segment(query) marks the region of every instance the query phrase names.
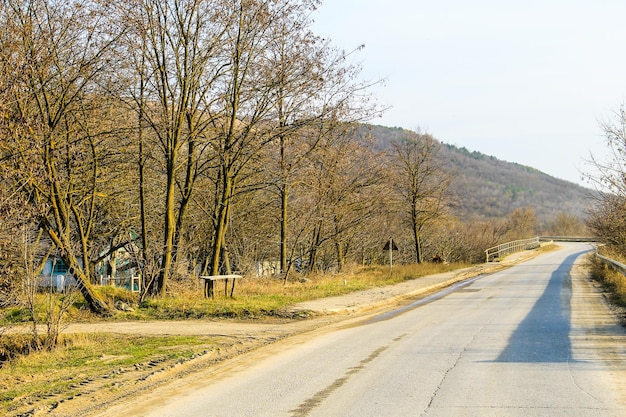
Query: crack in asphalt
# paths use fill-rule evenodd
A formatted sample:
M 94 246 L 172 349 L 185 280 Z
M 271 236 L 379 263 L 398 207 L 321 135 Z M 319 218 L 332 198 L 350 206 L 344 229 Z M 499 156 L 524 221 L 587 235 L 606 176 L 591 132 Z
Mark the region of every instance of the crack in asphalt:
M 433 392 L 429 402 L 423 411 L 421 412 L 420 417 L 424 416 L 426 412 L 430 409 L 433 403 L 442 387 L 444 382 L 447 378 L 448 374 L 457 366 L 469 347 L 474 341 L 477 335 L 481 333 L 483 330 L 489 323 L 487 323 L 479 328 L 472 336 L 471 338 L 464 346 L 457 356 L 456 360 L 454 362 L 444 373 L 442 377 L 437 386 Z

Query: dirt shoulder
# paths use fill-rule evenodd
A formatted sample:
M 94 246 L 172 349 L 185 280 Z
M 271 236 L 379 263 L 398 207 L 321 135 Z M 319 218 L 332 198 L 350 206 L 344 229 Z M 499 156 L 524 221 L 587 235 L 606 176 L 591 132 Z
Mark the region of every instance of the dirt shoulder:
M 73 416 L 109 415 L 113 408 L 124 414 L 128 404 L 139 395 L 149 395 L 166 385 L 169 393 L 182 378 L 187 381 L 218 374 L 246 357 L 265 355 L 282 348 L 289 343 L 298 343 L 321 332 L 327 332 L 339 325 L 345 325 L 354 320 L 395 308 L 454 284 L 484 274 L 494 272 L 536 256 L 537 252 L 526 252 L 509 256 L 501 263 L 485 264 L 451 272 L 424 277 L 390 286 L 361 291 L 341 296 L 310 301 L 292 306 L 289 310 L 287 316 L 307 315 L 307 319 L 216 320 L 155 321 L 125 322 L 76 323 L 65 328 L 64 333 L 110 333 L 144 335 L 196 335 L 211 336 L 218 345 L 213 349 L 201 352 L 186 361 L 168 362 L 154 362 L 116 369 L 101 377 L 83 381 L 81 395 L 65 399 L 61 394 L 57 400 L 34 408 L 28 415 Z
M 626 393 L 626 374 L 624 363 L 626 356 L 626 328 L 624 322 L 625 310 L 610 304 L 609 295 L 604 293 L 600 285 L 589 278 L 589 269 L 584 263 L 584 259 L 579 258 L 570 272 L 570 276 L 572 284 L 570 341 L 575 348 L 573 354 L 575 360 L 584 361 L 591 361 L 604 368 L 605 372 L 609 374 L 618 392 Z M 617 403 L 626 408 L 626 394 L 614 399 Z
M 154 335 L 206 335 L 244 337 L 256 334 L 272 334 L 278 337 L 291 335 L 296 332 L 345 319 L 386 309 L 441 289 L 482 274 L 491 273 L 527 259 L 535 254 L 529 253 L 522 255 L 518 255 L 502 263 L 479 265 L 459 270 L 423 277 L 393 285 L 354 292 L 344 295 L 313 300 L 290 306 L 284 317 L 308 317 L 304 319 L 286 319 L 270 318 L 258 320 L 219 319 L 211 320 L 135 321 L 125 322 L 71 323 L 63 333 L 90 333 L 97 332 Z

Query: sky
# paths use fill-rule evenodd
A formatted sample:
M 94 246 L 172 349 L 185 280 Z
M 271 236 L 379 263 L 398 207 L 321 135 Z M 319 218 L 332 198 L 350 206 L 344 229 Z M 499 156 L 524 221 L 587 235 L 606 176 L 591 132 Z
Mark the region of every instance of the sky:
M 366 46 L 355 58 L 363 67 L 361 74 L 363 80 L 386 80 L 372 90 L 380 106 L 390 107 L 381 118 L 370 120 L 371 124 L 425 131 L 440 141 L 535 168 L 555 177 L 584 185 L 581 174 L 593 172 L 589 164 L 590 153 L 596 155 L 606 148 L 601 124 L 610 121 L 626 100 L 626 0 L 471 0 L 326 0 L 312 16 L 314 33 L 330 40 L 334 46 L 350 51 L 362 44 Z

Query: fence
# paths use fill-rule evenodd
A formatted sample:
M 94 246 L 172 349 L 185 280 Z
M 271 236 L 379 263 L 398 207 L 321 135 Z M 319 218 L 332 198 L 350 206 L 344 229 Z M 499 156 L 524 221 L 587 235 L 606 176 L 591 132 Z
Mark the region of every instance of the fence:
M 100 285 L 107 285 L 124 288 L 132 292 L 141 292 L 141 276 L 128 275 L 130 276 L 120 276 L 113 278 L 106 276 L 100 276 Z
M 491 262 L 496 261 L 505 256 L 509 254 L 537 248 L 540 246 L 540 240 L 538 236 L 533 238 L 513 241 L 502 244 L 485 250 L 486 258 L 486 262 Z
M 569 242 L 585 242 L 594 243 L 598 241 L 597 237 L 587 237 L 565 236 L 541 236 L 539 241 L 545 241 L 550 242 L 548 241 Z

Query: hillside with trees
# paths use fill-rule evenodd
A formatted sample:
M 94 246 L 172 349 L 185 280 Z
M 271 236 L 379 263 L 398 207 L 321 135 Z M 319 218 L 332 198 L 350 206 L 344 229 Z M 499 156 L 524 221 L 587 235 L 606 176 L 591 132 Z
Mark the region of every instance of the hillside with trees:
M 564 212 L 581 220 L 585 218 L 595 194 L 592 190 L 570 182 L 555 178 L 531 167 L 501 160 L 481 152 L 440 142 L 438 157 L 441 163 L 454 179 L 451 183 L 450 190 L 451 198 L 449 206 L 452 213 L 459 218 L 467 220 L 476 219 L 495 219 L 505 217 L 516 209 L 529 207 L 534 209 L 537 219 L 545 228 Z M 408 133 L 405 129 L 380 126 L 364 126 L 360 132 L 361 136 L 372 135 L 378 149 L 386 149 L 391 141 Z
M 455 207 L 458 215 L 464 218 L 479 216 L 480 217 L 496 218 L 521 207 L 533 207 L 538 217 L 544 224 L 553 220 L 559 213 L 566 212 L 583 219 L 590 204 L 591 190 L 570 182 L 552 177 L 533 168 L 500 160 L 476 151 L 471 152 L 464 148 L 460 148 L 450 145 L 445 145 L 442 154 L 457 179 L 454 184 L 454 193 L 456 197 Z

